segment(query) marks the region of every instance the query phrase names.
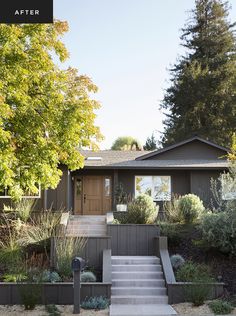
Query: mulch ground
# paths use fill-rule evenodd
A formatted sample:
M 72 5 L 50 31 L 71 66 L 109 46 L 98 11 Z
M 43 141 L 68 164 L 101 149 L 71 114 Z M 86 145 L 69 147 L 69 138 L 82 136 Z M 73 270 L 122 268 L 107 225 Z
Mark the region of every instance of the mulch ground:
M 225 283 L 227 291 L 231 294 L 236 294 L 236 257 L 230 257 L 229 255 L 221 253 L 219 251 L 202 246 L 197 244 L 200 239 L 201 241 L 201 234 L 199 230 L 195 227 L 196 228 L 192 228 L 181 233 L 181 237 L 178 242 L 170 241 L 169 248 L 170 254 L 180 254 L 186 260 L 192 260 L 199 263 L 204 263 L 211 267 L 211 270 L 216 279 Z

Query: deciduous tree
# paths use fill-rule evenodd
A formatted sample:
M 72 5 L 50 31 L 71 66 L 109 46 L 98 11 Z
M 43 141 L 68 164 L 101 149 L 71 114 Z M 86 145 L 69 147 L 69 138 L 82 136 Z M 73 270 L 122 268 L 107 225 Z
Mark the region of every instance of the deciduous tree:
M 37 193 L 39 184 L 44 188 L 55 188 L 60 180 L 61 172 L 58 165 L 64 164 L 73 170 L 83 166 L 83 158 L 77 149 L 82 146 L 94 147 L 100 136 L 99 128 L 94 125 L 95 116 L 94 111 L 100 105 L 90 97 L 90 92 L 96 92 L 97 88 L 87 76 L 79 75 L 76 69 L 63 70 L 56 65 L 55 58 L 62 62 L 68 57 L 68 53 L 60 38 L 68 29 L 67 22 L 55 21 L 54 24 L 0 25 L 0 190 L 7 188 L 10 195 L 14 198 L 20 198 L 25 191 L 32 193 Z

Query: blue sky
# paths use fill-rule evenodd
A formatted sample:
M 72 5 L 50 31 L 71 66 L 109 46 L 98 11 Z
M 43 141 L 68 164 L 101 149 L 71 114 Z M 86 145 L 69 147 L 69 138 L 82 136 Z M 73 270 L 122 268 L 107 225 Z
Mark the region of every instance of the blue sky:
M 111 144 L 118 136 L 129 135 L 138 139 L 143 143 L 154 131 L 157 138 L 163 129 L 162 121 L 164 116 L 159 109 L 159 104 L 163 97 L 164 91 L 168 84 L 169 75 L 168 69 L 176 60 L 183 50 L 180 46 L 180 30 L 184 25 L 189 15 L 189 11 L 194 7 L 194 0 L 54 0 L 54 16 L 59 19 L 68 21 L 70 29 L 63 39 L 70 53 L 70 58 L 65 65 L 78 68 L 81 74 L 87 74 L 99 88 L 99 92 L 94 97 L 101 102 L 102 107 L 97 112 L 97 118 L 96 122 L 100 127 L 105 139 L 99 146 L 103 149 L 110 148 Z M 230 19 L 236 22 L 236 2 L 231 1 Z

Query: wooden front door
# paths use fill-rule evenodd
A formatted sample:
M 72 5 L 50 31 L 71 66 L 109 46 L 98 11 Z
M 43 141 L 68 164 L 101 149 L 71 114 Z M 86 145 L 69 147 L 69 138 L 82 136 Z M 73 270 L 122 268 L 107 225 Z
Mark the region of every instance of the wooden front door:
M 111 177 L 101 176 L 85 176 L 81 177 L 75 177 L 75 213 L 85 215 L 101 215 L 111 211 L 112 200 L 111 181 Z

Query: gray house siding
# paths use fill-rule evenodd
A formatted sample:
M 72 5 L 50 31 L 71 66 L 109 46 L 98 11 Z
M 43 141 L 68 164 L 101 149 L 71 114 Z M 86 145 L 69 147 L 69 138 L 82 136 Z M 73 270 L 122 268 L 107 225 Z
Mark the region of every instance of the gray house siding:
M 220 172 L 214 171 L 199 170 L 195 170 L 190 172 L 190 188 L 191 193 L 198 195 L 201 199 L 204 202 L 205 206 L 210 206 L 211 202 L 212 202 L 213 196 L 211 190 L 211 179 L 216 179 L 220 176 Z
M 50 206 L 53 210 L 57 210 L 64 209 L 69 210 L 73 208 L 72 187 L 72 179 L 70 173 L 70 172 L 66 166 L 62 166 L 60 167 L 63 173 L 60 181 L 56 189 L 48 189 L 47 192 L 47 207 L 50 208 Z
M 149 158 L 147 159 L 169 160 L 176 160 L 181 159 L 188 160 L 193 159 L 206 160 L 217 159 L 223 156 L 225 156 L 226 152 L 220 149 L 201 142 L 197 140 L 194 141 L 183 145 L 156 155 Z

